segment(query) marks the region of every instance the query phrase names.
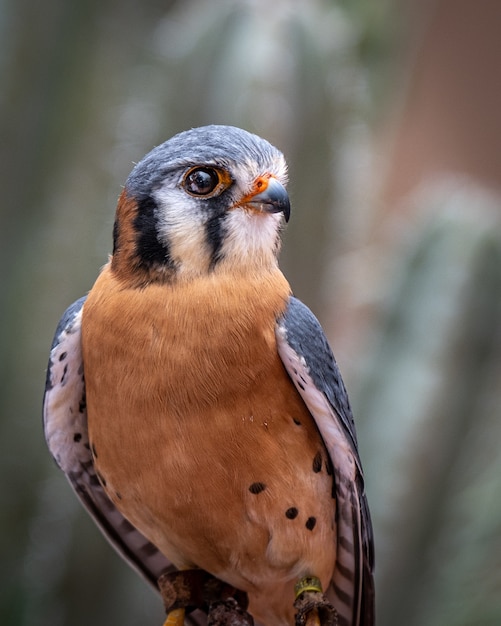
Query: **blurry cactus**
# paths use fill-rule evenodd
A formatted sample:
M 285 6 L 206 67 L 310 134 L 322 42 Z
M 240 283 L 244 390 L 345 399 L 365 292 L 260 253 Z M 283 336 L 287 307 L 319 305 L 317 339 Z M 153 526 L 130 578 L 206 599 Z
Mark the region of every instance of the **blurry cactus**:
M 355 405 L 377 539 L 378 609 L 384 626 L 421 625 L 475 626 L 501 623 L 501 457 L 498 450 L 501 439 L 501 198 L 463 181 L 450 181 L 419 192 L 413 199 L 414 214 L 409 239 L 393 257 L 394 275 L 384 277 L 390 288 L 363 384 L 359 387 Z

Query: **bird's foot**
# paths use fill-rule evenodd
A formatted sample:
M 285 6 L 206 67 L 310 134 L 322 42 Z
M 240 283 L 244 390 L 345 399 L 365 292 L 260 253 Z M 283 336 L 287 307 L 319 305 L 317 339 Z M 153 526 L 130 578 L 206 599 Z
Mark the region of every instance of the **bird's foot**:
M 209 609 L 207 626 L 254 626 L 254 621 L 251 615 L 240 606 L 234 598 L 230 598 L 223 601 L 216 601 L 211 604 Z
M 296 599 L 294 603 L 294 608 L 296 609 L 295 622 L 295 626 L 338 626 L 338 615 L 336 610 L 323 594 L 321 584 L 318 578 L 314 577 L 304 577 L 296 584 Z
M 208 614 L 208 625 L 213 626 L 253 626 L 253 619 L 246 611 L 248 604 L 247 594 L 227 584 L 204 571 L 195 569 L 178 571 L 163 574 L 158 580 L 158 584 L 167 613 L 167 619 L 163 626 L 182 626 L 184 619 L 184 612 L 199 609 Z

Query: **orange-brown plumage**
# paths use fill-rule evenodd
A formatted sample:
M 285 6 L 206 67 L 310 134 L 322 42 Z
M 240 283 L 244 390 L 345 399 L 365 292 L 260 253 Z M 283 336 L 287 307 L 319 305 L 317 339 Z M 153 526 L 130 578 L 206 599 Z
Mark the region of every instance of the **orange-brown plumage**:
M 111 499 L 124 515 L 179 567 L 200 567 L 250 593 L 251 610 L 262 613 L 273 601 L 273 586 L 289 588 L 276 594 L 291 620 L 294 583 L 301 574 L 314 573 L 328 586 L 335 560 L 334 505 L 326 451 L 312 418 L 290 380 L 276 351 L 275 322 L 284 309 L 291 289 L 278 268 L 254 280 L 247 276 L 217 274 L 174 286 L 155 283 L 138 290 L 117 279 L 109 264 L 103 271 L 87 298 L 82 324 L 83 354 L 87 369 L 86 381 L 90 439 L 97 469 Z M 263 492 L 252 494 L 251 485 L 264 484 Z M 291 519 L 285 513 L 298 508 L 297 516 Z M 305 524 L 315 518 L 315 525 L 310 531 Z M 253 594 L 262 606 L 253 606 Z M 321 470 L 312 471 L 315 459 Z

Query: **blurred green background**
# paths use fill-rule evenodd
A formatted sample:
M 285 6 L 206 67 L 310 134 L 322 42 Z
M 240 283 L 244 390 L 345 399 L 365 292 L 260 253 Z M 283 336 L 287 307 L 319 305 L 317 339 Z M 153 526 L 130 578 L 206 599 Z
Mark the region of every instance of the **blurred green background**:
M 283 150 L 289 162 L 293 211 L 281 263 L 296 293 L 319 315 L 337 355 L 354 407 L 376 537 L 378 613 L 380 626 L 493 626 L 501 623 L 501 204 L 498 190 L 501 184 L 501 4 L 496 0 L 308 0 L 119 1 L 115 0 L 5 0 L 0 5 L 1 88 L 0 319 L 0 624 L 7 626 L 161 625 L 163 610 L 154 593 L 115 556 L 78 503 L 45 449 L 40 416 L 46 363 L 53 332 L 63 309 L 90 288 L 110 249 L 115 202 L 130 168 L 152 147 L 180 130 L 207 123 L 233 123 L 263 136 Z

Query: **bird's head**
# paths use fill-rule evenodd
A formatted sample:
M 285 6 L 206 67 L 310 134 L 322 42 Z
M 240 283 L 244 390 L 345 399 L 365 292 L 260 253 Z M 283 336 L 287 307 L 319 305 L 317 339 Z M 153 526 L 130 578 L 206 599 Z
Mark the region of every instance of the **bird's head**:
M 276 267 L 282 227 L 289 217 L 290 205 L 286 190 L 287 168 L 282 153 L 260 137 L 234 127 L 212 125 L 182 132 L 152 150 L 134 168 L 128 178 L 118 204 L 114 232 L 114 250 L 111 267 L 116 273 L 145 282 L 156 281 L 168 282 L 181 279 L 189 279 L 212 272 L 251 271 Z

